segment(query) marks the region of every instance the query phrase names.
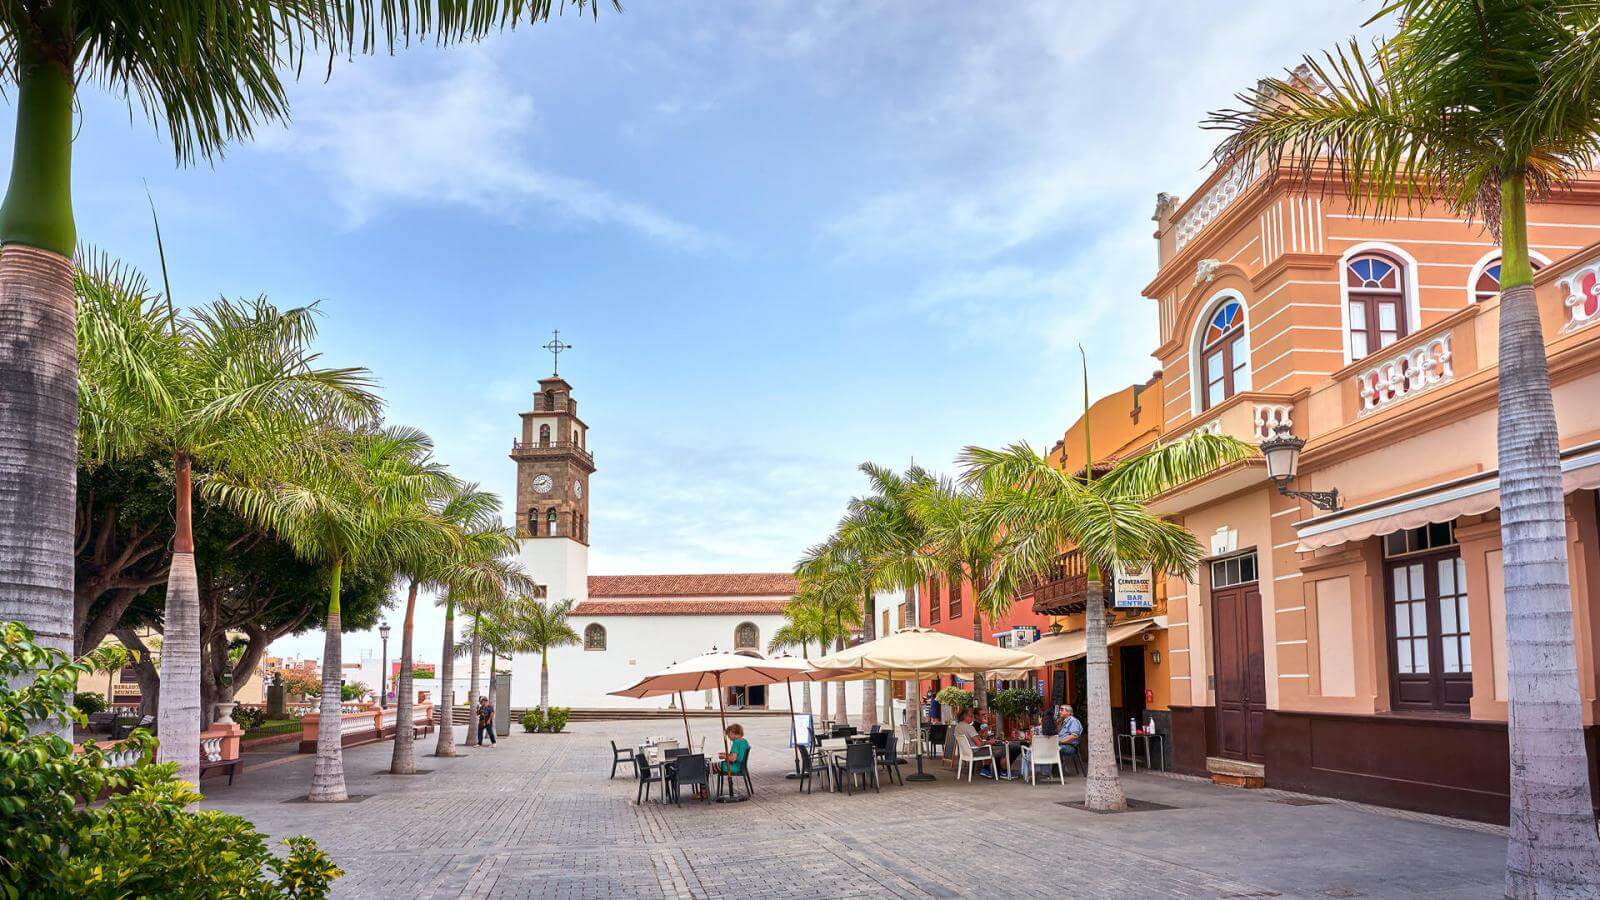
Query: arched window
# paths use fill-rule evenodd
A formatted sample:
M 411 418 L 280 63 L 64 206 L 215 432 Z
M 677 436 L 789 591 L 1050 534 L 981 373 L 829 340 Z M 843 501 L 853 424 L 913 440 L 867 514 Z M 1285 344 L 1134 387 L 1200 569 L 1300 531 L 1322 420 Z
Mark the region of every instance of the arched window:
M 754 623 L 744 622 L 736 627 L 734 642 L 735 650 L 759 650 L 759 629 Z
M 550 508 L 546 514 L 547 532 L 549 536 L 557 536 L 559 532 L 558 517 L 558 511 L 554 508 Z
M 1198 360 L 1200 376 L 1200 409 L 1208 409 L 1239 392 L 1250 390 L 1250 366 L 1243 305 L 1238 299 L 1230 298 L 1220 303 L 1204 323 Z
M 551 430 L 549 424 L 540 425 L 539 436 L 539 441 L 541 446 L 548 446 L 551 438 Z
M 598 623 L 591 623 L 584 629 L 584 650 L 589 651 L 604 651 L 607 647 L 607 636 L 606 629 Z
M 529 537 L 538 537 L 538 532 L 539 517 L 537 508 L 530 508 L 527 515 L 527 529 Z
M 1404 337 L 1409 331 L 1404 274 L 1400 263 L 1388 256 L 1379 254 L 1364 254 L 1351 259 L 1346 266 L 1346 280 L 1351 360 L 1360 359 Z
M 1483 302 L 1494 299 L 1500 294 L 1500 281 L 1502 262 L 1500 255 L 1496 255 L 1482 268 L 1473 285 L 1472 298 L 1473 302 Z M 1537 258 L 1530 258 L 1532 269 L 1537 272 L 1543 267 L 1543 262 Z

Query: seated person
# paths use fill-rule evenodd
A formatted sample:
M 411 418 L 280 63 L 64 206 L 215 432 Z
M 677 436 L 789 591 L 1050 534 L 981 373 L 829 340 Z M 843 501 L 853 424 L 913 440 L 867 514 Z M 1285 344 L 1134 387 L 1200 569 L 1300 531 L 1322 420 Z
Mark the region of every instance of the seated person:
M 1082 759 L 1082 749 L 1083 726 L 1073 713 L 1073 708 L 1069 705 L 1061 706 L 1060 725 L 1058 737 L 1062 762 L 1066 763 L 1068 757 L 1075 755 Z
M 719 759 L 724 760 L 719 765 L 723 773 L 731 775 L 739 775 L 744 773 L 744 765 L 750 749 L 750 744 L 744 737 L 744 732 L 741 725 L 734 723 L 727 727 L 726 734 L 731 742 L 729 751 L 718 754 Z

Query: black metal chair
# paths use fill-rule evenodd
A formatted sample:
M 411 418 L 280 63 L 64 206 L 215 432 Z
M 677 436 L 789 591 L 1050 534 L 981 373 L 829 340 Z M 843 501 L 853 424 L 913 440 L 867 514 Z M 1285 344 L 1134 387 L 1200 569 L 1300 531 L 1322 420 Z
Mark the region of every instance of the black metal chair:
M 671 791 L 673 802 L 677 803 L 681 802 L 680 791 L 685 786 L 696 786 L 702 789 L 700 794 L 704 802 L 710 802 L 709 769 L 705 755 L 685 753 L 675 757 L 674 768 L 671 781 Z
M 682 756 L 691 755 L 692 751 L 688 748 L 670 748 L 663 751 L 663 759 L 670 761 Z
M 1076 745 L 1061 745 L 1061 750 L 1060 752 L 1064 765 L 1069 759 L 1073 767 L 1075 775 L 1081 775 L 1083 771 L 1083 763 L 1082 748 Z
M 888 732 L 875 729 L 869 734 L 868 739 L 875 752 L 881 751 L 886 745 L 888 738 L 892 735 Z
M 637 775 L 637 764 L 635 759 L 633 750 L 624 748 L 618 748 L 614 740 L 610 741 L 613 754 L 613 758 L 611 772 L 609 778 L 614 778 L 618 765 L 625 764 L 635 765 Z
M 650 766 L 646 757 L 643 753 L 636 753 L 633 758 L 638 776 L 638 790 L 635 803 L 640 804 L 648 797 L 651 784 L 660 784 L 664 803 L 666 799 L 666 784 L 662 774 L 657 774 L 656 769 Z
M 821 773 L 828 789 L 832 790 L 832 767 L 825 754 L 814 755 L 810 747 L 802 745 L 799 750 L 801 760 L 800 777 L 800 789 L 811 794 L 811 784 L 814 774 Z
M 900 770 L 901 761 L 898 752 L 898 738 L 890 734 L 883 748 L 876 751 L 877 755 L 877 764 L 892 775 L 894 783 L 903 786 L 903 777 Z
M 850 737 L 858 734 L 858 729 L 853 726 L 843 726 L 835 728 L 832 737 L 838 738 L 841 737 Z
M 841 770 L 835 776 L 844 779 L 847 794 L 853 795 L 853 788 L 856 777 L 861 777 L 863 790 L 866 786 L 866 779 L 870 777 L 874 789 L 879 791 L 876 761 L 873 748 L 867 742 L 858 742 L 847 747 L 845 761 Z
M 753 796 L 753 783 L 750 776 L 749 768 L 749 748 L 747 747 L 742 756 L 731 766 L 736 766 L 739 771 L 730 773 L 726 770 L 730 767 L 730 763 L 722 763 L 716 767 L 718 796 L 721 796 L 725 781 L 727 786 L 730 798 L 736 794 L 734 788 L 737 779 L 742 778 L 746 788 L 746 798 Z

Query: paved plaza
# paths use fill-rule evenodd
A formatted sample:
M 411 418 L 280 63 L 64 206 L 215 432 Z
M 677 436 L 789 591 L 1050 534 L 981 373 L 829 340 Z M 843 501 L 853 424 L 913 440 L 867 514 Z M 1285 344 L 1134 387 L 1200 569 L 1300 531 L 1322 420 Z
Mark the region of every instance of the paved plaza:
M 427 775 L 388 777 L 389 743 L 352 748 L 344 754 L 350 793 L 367 799 L 329 806 L 298 802 L 310 780 L 311 756 L 280 757 L 254 764 L 234 786 L 208 779 L 206 807 L 243 814 L 275 838 L 304 833 L 314 836 L 348 873 L 337 884 L 339 897 L 956 897 L 1499 897 L 1506 839 L 1498 829 L 1339 803 L 1309 803 L 1278 792 L 1229 789 L 1178 777 L 1142 774 L 1125 779 L 1129 796 L 1174 808 L 1101 816 L 1059 804 L 1082 799 L 1082 780 L 1069 777 L 1067 785 L 956 781 L 935 763 L 936 783 L 884 787 L 881 794 L 801 794 L 783 775 L 791 766 L 782 719 L 747 720 L 756 790 L 754 801 L 728 805 L 634 805 L 636 783 L 622 772 L 608 781 L 609 737 L 633 743 L 652 733 L 682 734 L 672 722 L 580 722 L 562 735 L 513 734 L 490 749 L 463 748 L 459 760 L 418 755 Z M 716 744 L 715 720 L 698 720 L 693 728 Z

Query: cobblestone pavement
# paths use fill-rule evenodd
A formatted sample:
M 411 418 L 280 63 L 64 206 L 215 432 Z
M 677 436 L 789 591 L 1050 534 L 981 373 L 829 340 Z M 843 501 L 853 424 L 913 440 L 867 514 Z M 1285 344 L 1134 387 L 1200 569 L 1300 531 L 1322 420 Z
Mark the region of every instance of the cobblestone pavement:
M 1250 792 L 1146 773 L 1124 779 L 1129 796 L 1175 808 L 1099 816 L 1059 804 L 1082 799 L 1082 780 L 1069 777 L 1066 784 L 958 783 L 935 763 L 936 783 L 883 787 L 881 793 L 803 795 L 782 775 L 792 766 L 781 719 L 748 720 L 756 794 L 752 802 L 727 805 L 635 805 L 636 783 L 621 772 L 609 781 L 609 738 L 632 744 L 652 733 L 673 734 L 673 722 L 581 722 L 562 735 L 512 735 L 489 749 L 462 748 L 461 759 L 418 758 L 427 775 L 388 777 L 389 743 L 352 748 L 344 756 L 350 793 L 368 799 L 328 806 L 298 802 L 310 782 L 310 756 L 285 758 L 244 772 L 234 786 L 208 779 L 206 807 L 242 814 L 275 837 L 312 834 L 348 873 L 337 883 L 339 896 L 400 898 L 827 897 L 1499 897 L 1505 848 L 1504 834 L 1427 817 L 1385 814 L 1351 804 L 1290 805 L 1282 792 Z M 714 720 L 695 721 L 695 733 L 716 744 Z

